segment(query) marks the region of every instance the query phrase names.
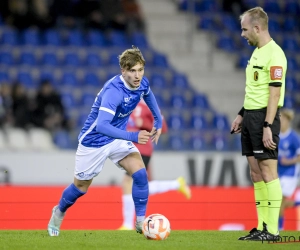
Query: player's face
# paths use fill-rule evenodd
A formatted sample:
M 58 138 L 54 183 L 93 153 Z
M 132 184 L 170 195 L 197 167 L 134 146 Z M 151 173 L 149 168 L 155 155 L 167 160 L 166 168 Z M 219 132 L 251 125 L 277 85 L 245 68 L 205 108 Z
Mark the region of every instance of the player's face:
M 257 46 L 258 42 L 258 35 L 257 37 L 258 27 L 256 26 L 252 26 L 254 25 L 250 22 L 250 18 L 247 14 L 243 16 L 241 20 L 241 27 L 242 31 L 241 36 L 246 39 L 249 45 L 253 46 Z
M 142 63 L 137 63 L 135 66 L 130 69 L 122 69 L 122 75 L 127 84 L 132 88 L 136 88 L 140 86 L 141 81 L 144 75 L 144 65 L 140 64 Z

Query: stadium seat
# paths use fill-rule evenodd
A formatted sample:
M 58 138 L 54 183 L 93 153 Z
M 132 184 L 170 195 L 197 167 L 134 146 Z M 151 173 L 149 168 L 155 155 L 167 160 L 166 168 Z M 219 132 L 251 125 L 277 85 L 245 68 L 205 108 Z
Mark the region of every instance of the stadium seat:
M 129 45 L 128 39 L 125 33 L 125 32 L 113 30 L 112 31 L 111 30 L 107 36 L 108 41 L 110 46 L 125 47 L 131 46 Z
M 172 92 L 174 93 L 171 93 L 170 99 L 170 103 L 172 108 L 180 109 L 184 108 L 188 106 L 184 96 L 182 93 L 174 92 L 176 93 Z
M 199 29 L 207 30 L 212 31 L 210 30 L 215 30 L 216 26 L 214 19 L 214 16 L 210 14 L 203 14 L 205 15 L 201 15 L 199 19 L 198 26 Z
M 202 131 L 207 129 L 208 127 L 208 122 L 206 118 L 203 114 L 195 113 L 193 113 L 190 118 L 190 128 L 193 129 L 198 130 L 202 130 Z
M 45 31 L 44 30 L 43 37 L 43 43 L 46 45 L 50 45 L 57 46 L 62 45 L 62 43 L 59 32 L 57 30 L 53 29 L 49 29 Z
M 154 66 L 162 68 L 167 68 L 169 67 L 167 59 L 165 55 L 157 53 L 154 53 L 152 62 L 153 66 Z
M 179 89 L 180 89 L 184 90 L 189 88 L 189 86 L 187 78 L 185 74 L 175 73 L 174 75 L 173 73 L 172 82 L 172 87 Z
M 282 45 L 282 49 L 285 51 L 296 52 L 300 52 L 300 47 L 298 43 L 298 42 L 294 36 L 284 36 Z
M 101 85 L 100 84 L 100 80 L 97 74 L 93 72 L 87 72 L 84 76 L 83 83 L 85 86 L 98 87 L 100 90 Z
M 30 72 L 26 71 L 19 71 L 17 74 L 17 81 L 24 85 L 26 88 L 31 89 L 35 89 L 36 87 L 36 85 L 33 77 Z
M 65 109 L 68 109 L 73 108 L 77 106 L 76 100 L 72 92 L 66 91 L 61 91 L 60 95 L 61 97 L 62 102 Z
M 88 107 L 88 108 L 92 107 L 93 104 L 95 100 L 96 96 L 96 94 L 94 93 L 83 93 L 81 97 L 80 105 L 84 107 Z
M 203 151 L 209 149 L 205 138 L 202 134 L 201 134 L 198 133 L 191 136 L 190 135 L 189 143 L 190 147 L 189 149 L 197 151 Z
M 21 40 L 23 45 L 28 45 L 37 46 L 41 44 L 40 34 L 38 29 L 32 28 L 28 28 L 30 29 L 26 29 L 21 32 Z
M 286 76 L 285 87 L 287 92 L 299 91 L 298 89 L 297 82 L 296 78 L 291 74 L 287 74 Z
M 210 108 L 210 106 L 206 95 L 204 94 L 196 93 L 193 97 L 192 104 L 193 102 L 193 106 L 197 108 L 209 110 Z
M 269 23 L 268 21 L 269 30 L 272 34 L 272 32 L 276 33 L 274 32 L 280 32 L 281 30 L 281 26 L 279 20 L 275 17 L 277 16 L 271 16 L 273 17 L 269 17 Z
M 146 36 L 143 32 L 133 32 L 131 35 L 131 43 L 137 47 L 143 49 L 141 48 L 145 49 L 143 48 L 148 48 L 148 42 Z
M 54 74 L 52 70 L 44 69 L 40 69 L 40 74 L 39 78 L 41 80 L 39 81 L 48 80 L 52 83 L 54 84 L 52 85 L 56 85 L 55 82 Z
M 175 134 L 170 134 L 168 137 L 168 146 L 170 150 L 179 151 L 185 150 L 185 142 L 183 137 L 182 134 L 173 133 Z
M 230 128 L 228 120 L 226 116 L 227 115 L 219 114 L 215 114 L 212 121 L 213 128 L 217 130 L 226 132 L 227 130 L 229 133 Z
M 91 53 L 91 52 L 86 55 L 86 62 L 85 62 L 87 66 L 93 66 L 97 67 L 104 66 L 104 63 L 101 57 L 96 53 Z
M 1 69 L 0 74 L 0 83 L 3 82 L 9 81 L 9 73 L 8 75 L 7 71 L 2 71 Z
M 286 13 L 290 15 L 294 15 L 296 16 L 300 14 L 300 3 L 296 0 L 288 0 L 283 4 L 285 4 L 284 8 L 285 12 Z
M 57 56 L 55 52 L 47 52 L 42 55 L 41 63 L 44 65 L 51 66 L 57 66 L 59 65 L 59 61 Z
M 111 53 L 110 53 L 108 61 L 108 64 L 111 66 L 115 66 L 120 67 L 119 64 L 119 57 L 118 59 L 119 53 L 113 53 L 115 52 Z
M 299 22 L 295 17 L 291 16 L 286 16 L 283 21 L 283 30 L 286 32 L 293 32 L 295 31 L 296 33 L 299 28 Z
M 273 0 L 265 0 L 263 6 L 262 6 L 264 10 L 266 13 L 275 14 L 281 14 L 283 10 L 281 10 L 281 5 L 280 7 L 279 1 Z
M 236 32 L 240 31 L 240 24 L 238 20 L 235 16 L 228 14 L 222 14 L 221 17 L 220 22 L 221 20 L 221 24 L 220 26 L 224 29 L 222 30 L 227 30 L 232 32 Z
M 292 71 L 296 71 L 299 70 L 299 66 L 296 59 L 290 56 L 291 57 L 287 56 L 287 61 L 288 69 Z
M 0 54 L 0 64 L 8 65 L 12 65 L 16 62 L 14 62 L 14 58 L 11 52 L 3 51 L 1 51 Z
M 41 128 L 31 128 L 28 133 L 32 148 L 33 149 L 37 151 L 44 151 L 53 150 L 57 148 L 53 142 L 52 136 L 49 131 L 46 130 Z
M 186 127 L 185 128 L 185 123 L 184 118 L 181 113 L 180 115 L 179 109 L 176 113 L 176 111 L 174 111 L 166 117 L 166 121 L 168 125 L 169 129 L 179 131 L 184 131 Z
M 81 65 L 80 59 L 77 53 L 73 52 L 68 52 L 64 55 L 63 64 L 66 66 L 76 66 L 76 67 Z
M 75 73 L 73 72 L 64 72 L 61 79 L 61 84 L 64 86 L 74 87 L 78 86 L 78 81 Z
M 240 134 L 236 134 L 232 135 L 231 149 L 234 151 L 242 152 L 241 151 L 241 134 L 239 133 Z
M 233 39 L 232 38 L 229 34 L 225 33 L 219 33 L 219 36 L 217 40 L 217 48 L 222 49 L 228 52 L 233 52 L 237 49 Z
M 80 30 L 70 30 L 67 35 L 65 40 L 65 44 L 71 46 L 81 46 L 85 45 L 83 34 Z
M 62 149 L 71 149 L 75 146 L 70 137 L 70 134 L 66 131 L 63 130 L 55 132 L 54 137 L 53 139 L 56 146 Z
M 149 81 L 150 79 L 150 84 L 151 88 L 156 89 L 154 88 L 161 89 L 165 88 L 167 84 L 166 83 L 166 79 L 164 75 L 160 73 L 154 72 L 156 73 L 151 74 L 150 78 Z
M 14 46 L 19 44 L 19 41 L 18 34 L 17 30 L 10 28 L 5 28 L 2 33 L 1 40 L 0 40 L 2 45 L 12 45 Z
M 29 139 L 29 137 L 26 131 L 20 128 L 11 128 L 13 127 L 6 129 L 5 132 L 7 140 L 7 145 L 9 149 L 14 150 L 22 150 L 22 151 L 31 149 L 31 142 Z
M 23 51 L 20 56 L 20 64 L 33 66 L 37 64 L 37 61 L 34 53 L 33 52 L 29 52 Z
M 285 95 L 284 102 L 284 106 L 285 108 L 294 109 L 296 101 L 295 103 L 295 101 L 293 97 L 294 96 L 289 95 Z
M 106 46 L 106 40 L 104 35 L 101 31 L 97 30 L 90 30 L 87 34 L 87 44 L 91 46 L 95 46 L 102 47 Z
M 212 144 L 213 150 L 220 151 L 229 151 L 231 149 L 230 145 L 230 141 L 227 135 L 221 133 L 219 134 L 214 134 L 212 138 Z

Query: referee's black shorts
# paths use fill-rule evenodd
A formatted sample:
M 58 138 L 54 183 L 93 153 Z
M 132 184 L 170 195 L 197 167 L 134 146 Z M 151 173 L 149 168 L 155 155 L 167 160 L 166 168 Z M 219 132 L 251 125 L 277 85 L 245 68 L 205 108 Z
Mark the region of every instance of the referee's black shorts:
M 274 120 L 271 126 L 272 136 L 273 136 L 273 140 L 277 145 L 275 150 L 270 150 L 264 147 L 262 139 L 263 139 L 263 126 L 266 116 L 266 108 L 262 109 L 256 110 L 245 110 L 243 118 L 242 127 L 241 137 L 242 151 L 242 155 L 249 156 L 253 156 L 257 159 L 278 159 L 278 150 L 280 127 L 280 110 L 278 109 Z

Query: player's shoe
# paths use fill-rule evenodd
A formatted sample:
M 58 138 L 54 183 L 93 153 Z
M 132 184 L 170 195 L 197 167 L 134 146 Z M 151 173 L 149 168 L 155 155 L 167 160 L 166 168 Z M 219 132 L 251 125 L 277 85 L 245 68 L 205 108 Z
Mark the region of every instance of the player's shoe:
M 187 199 L 190 199 L 191 197 L 191 191 L 189 187 L 186 183 L 185 179 L 183 177 L 179 177 L 178 179 L 177 177 L 177 180 L 179 184 L 179 186 L 178 191 L 182 193 Z
M 124 225 L 123 225 L 116 230 L 133 230 L 133 229 Z
M 256 236 L 262 233 L 262 231 L 257 229 L 258 228 L 253 228 L 249 233 L 248 235 L 239 237 L 238 240 L 247 240 L 254 237 L 255 236 Z
M 140 222 L 136 221 L 135 224 L 135 226 L 136 232 L 142 234 L 142 231 L 143 221 L 138 221 Z
M 272 234 L 267 231 L 262 230 L 264 231 L 260 232 L 262 233 L 258 235 L 257 236 L 252 238 L 251 240 L 254 241 L 269 241 L 276 242 L 281 240 L 281 236 L 280 238 L 279 233 L 278 231 L 277 234 Z
M 56 209 L 58 209 L 58 208 L 57 204 L 52 210 L 52 215 L 48 224 L 48 234 L 51 236 L 59 236 L 60 229 L 61 223 L 62 225 L 63 218 L 58 218 L 55 214 Z

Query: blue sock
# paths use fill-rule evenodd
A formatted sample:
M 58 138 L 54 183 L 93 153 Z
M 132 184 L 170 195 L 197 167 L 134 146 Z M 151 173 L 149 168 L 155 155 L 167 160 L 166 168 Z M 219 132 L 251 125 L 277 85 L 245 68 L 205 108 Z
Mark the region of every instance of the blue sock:
M 299 206 L 300 205 L 300 201 L 295 201 L 294 206 Z
M 284 222 L 284 217 L 279 217 L 279 221 L 278 224 L 279 230 L 283 230 Z
M 62 196 L 59 203 L 59 210 L 62 212 L 66 212 L 67 209 L 75 203 L 77 199 L 86 193 L 81 191 L 72 183 L 71 185 L 70 185 L 63 191 Z
M 132 175 L 133 180 L 132 191 L 132 195 L 135 206 L 136 214 L 136 216 L 145 216 L 149 193 L 148 182 L 147 173 L 145 168 L 139 170 Z

